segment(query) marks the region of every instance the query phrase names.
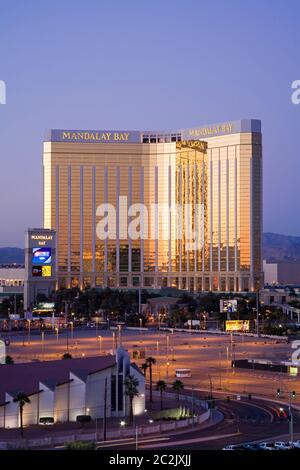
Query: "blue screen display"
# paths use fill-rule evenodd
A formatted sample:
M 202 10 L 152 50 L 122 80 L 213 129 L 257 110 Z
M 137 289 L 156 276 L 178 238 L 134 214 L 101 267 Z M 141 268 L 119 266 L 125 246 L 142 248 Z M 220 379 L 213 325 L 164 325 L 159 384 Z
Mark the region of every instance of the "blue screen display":
M 51 248 L 42 247 L 44 248 L 38 247 L 40 248 L 33 248 L 33 253 L 32 264 L 37 265 L 50 264 L 51 262 Z

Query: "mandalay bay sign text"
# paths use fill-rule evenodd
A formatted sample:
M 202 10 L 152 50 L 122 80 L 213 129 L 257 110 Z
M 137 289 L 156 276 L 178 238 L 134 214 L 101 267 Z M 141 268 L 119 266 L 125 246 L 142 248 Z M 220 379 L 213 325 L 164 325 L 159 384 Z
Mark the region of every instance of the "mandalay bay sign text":
M 55 129 L 50 131 L 50 135 L 47 135 L 47 140 L 54 142 L 81 143 L 141 143 L 141 135 L 139 131 L 105 130 L 61 130 Z

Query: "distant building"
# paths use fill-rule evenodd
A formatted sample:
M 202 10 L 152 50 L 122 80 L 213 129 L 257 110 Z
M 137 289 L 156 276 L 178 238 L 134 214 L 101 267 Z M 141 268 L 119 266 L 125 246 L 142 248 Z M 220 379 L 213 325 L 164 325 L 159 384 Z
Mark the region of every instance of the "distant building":
M 264 279 L 265 285 L 300 285 L 300 261 L 279 261 L 269 262 L 263 259 L 263 263 Z
M 0 366 L 0 428 L 14 428 L 19 427 L 19 405 L 12 400 L 21 391 L 27 394 L 30 399 L 30 403 L 25 405 L 23 414 L 24 426 L 39 424 L 42 418 L 54 418 L 54 423 L 61 422 L 75 422 L 78 415 L 90 415 L 92 419 L 104 417 L 104 405 L 105 385 L 107 393 L 107 400 L 106 417 L 125 417 L 129 415 L 129 398 L 125 395 L 124 380 L 128 374 L 135 376 L 139 382 L 138 389 L 140 394 L 134 398 L 133 411 L 135 415 L 143 415 L 145 408 L 145 378 L 141 371 L 134 363 L 130 363 L 129 354 L 123 349 L 119 347 L 115 356 L 106 356 L 27 363 Z
M 25 269 L 22 265 L 22 267 L 16 266 L 0 266 L 0 287 L 20 287 L 24 286 Z
M 191 291 L 253 291 L 262 285 L 261 246 L 262 212 L 262 145 L 261 122 L 257 120 L 241 120 L 169 132 L 145 131 L 70 130 L 54 129 L 47 133 L 44 144 L 44 228 L 57 230 L 56 254 L 57 288 L 81 287 L 150 288 L 174 287 Z M 111 223 L 105 222 L 108 206 Z
M 5 299 L 7 299 L 14 295 L 19 294 L 23 295 L 24 288 L 24 284 L 25 268 L 22 266 L 0 266 L 0 303 Z

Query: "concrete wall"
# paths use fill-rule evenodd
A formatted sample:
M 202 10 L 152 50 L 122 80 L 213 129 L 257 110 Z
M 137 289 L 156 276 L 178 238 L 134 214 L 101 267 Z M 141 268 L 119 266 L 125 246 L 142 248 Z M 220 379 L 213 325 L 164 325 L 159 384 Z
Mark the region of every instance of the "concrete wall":
M 43 390 L 40 394 L 39 400 L 39 418 L 44 417 L 54 417 L 54 391 L 50 389 L 41 382 L 39 384 L 40 389 Z
M 139 396 L 135 397 L 133 401 L 133 411 L 134 415 L 143 415 L 145 411 L 145 377 L 141 374 L 133 367 L 131 367 L 130 370 L 130 374 L 137 378 L 139 382 L 138 390 L 139 392 Z M 129 400 L 127 400 L 126 409 L 127 407 L 127 415 L 129 411 Z
M 74 374 L 70 372 L 70 378 L 74 380 L 70 383 L 70 421 L 76 421 L 76 417 L 79 415 L 90 414 L 86 409 L 86 402 L 85 397 L 86 387 L 85 383 Z
M 70 381 L 61 385 L 56 386 L 55 390 L 54 407 L 54 418 L 55 422 L 65 422 L 69 421 L 69 412 L 70 390 Z
M 102 418 L 104 415 L 104 402 L 105 382 L 105 378 L 107 378 L 107 408 L 106 413 L 107 417 L 111 417 L 111 377 L 112 371 L 115 373 L 116 369 L 114 366 L 112 369 L 108 369 L 89 375 L 87 379 L 86 386 L 86 408 L 90 409 L 89 413 L 93 418 Z

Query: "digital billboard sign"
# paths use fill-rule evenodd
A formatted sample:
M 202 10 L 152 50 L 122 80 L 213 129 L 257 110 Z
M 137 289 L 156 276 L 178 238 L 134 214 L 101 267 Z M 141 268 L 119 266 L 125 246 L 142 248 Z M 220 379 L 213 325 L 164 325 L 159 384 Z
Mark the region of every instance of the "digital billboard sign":
M 50 264 L 51 262 L 51 248 L 45 247 L 38 247 L 32 249 L 32 264 L 35 265 L 39 265 Z
M 231 332 L 238 331 L 249 332 L 249 320 L 227 320 L 225 324 L 225 330 Z
M 32 276 L 35 277 L 51 277 L 52 275 L 52 271 L 51 266 L 47 265 L 43 265 L 39 266 L 33 266 L 32 269 Z
M 222 299 L 220 301 L 220 312 L 231 313 L 237 312 L 237 299 L 232 299 L 228 300 Z

